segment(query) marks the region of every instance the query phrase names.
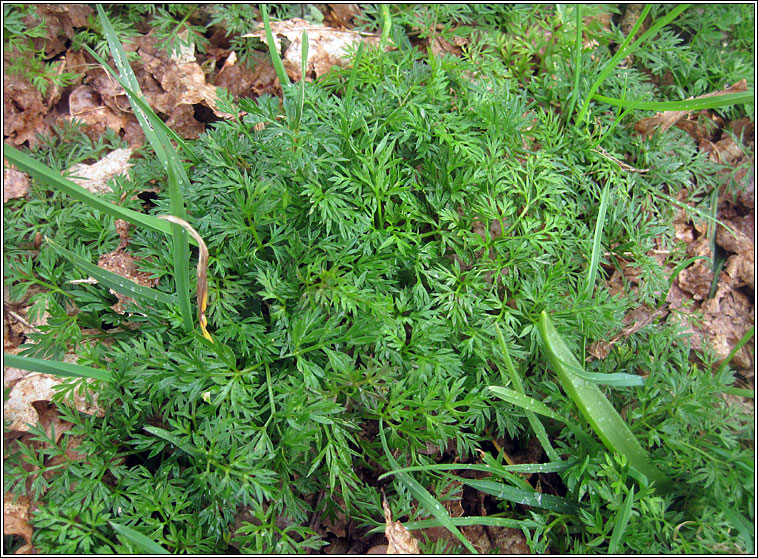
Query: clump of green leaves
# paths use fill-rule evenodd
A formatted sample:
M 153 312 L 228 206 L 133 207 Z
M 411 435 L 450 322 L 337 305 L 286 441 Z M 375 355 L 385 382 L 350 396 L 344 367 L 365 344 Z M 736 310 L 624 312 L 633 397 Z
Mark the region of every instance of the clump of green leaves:
M 560 98 L 522 89 L 496 49 L 474 46 L 463 59 L 405 48 L 389 52 L 367 47 L 355 67 L 337 71 L 315 83 L 286 89 L 284 101 L 269 95 L 237 102 L 222 94 L 219 109 L 239 117 L 215 124 L 190 147 L 194 159 L 180 193 L 190 221 L 210 251 L 208 325 L 213 342 L 183 326 L 179 311 L 169 304 L 119 317 L 110 309 L 107 289 L 68 281 L 83 275 L 61 251 L 43 243 L 37 256 L 20 247 L 20 241 L 42 231 L 89 261 L 119 244 L 110 218 L 94 214 L 35 183 L 28 201 L 11 204 L 15 247 L 9 254 L 14 290 L 33 283 L 46 287 L 52 323 L 26 353 L 57 356 L 83 341 L 85 327 L 114 342 L 81 348 L 82 364 L 109 370 L 110 381 L 96 386 L 106 417 L 89 417 L 60 404 L 63 419 L 75 425 L 58 440 L 38 428 L 33 432 L 40 451 L 19 443 L 7 466 L 6 490 L 29 490 L 39 502 L 34 543 L 42 552 L 140 552 L 139 534 L 173 552 L 303 552 L 325 543 L 311 528 L 313 517 L 343 513 L 367 529 L 383 525 L 380 489 L 388 491 L 393 517 L 454 523 L 434 505 L 446 496 L 451 479 L 440 475 L 436 460 L 475 465 L 480 457 L 495 477 L 476 486 L 491 496 L 496 518 L 526 530 L 532 551 L 586 552 L 710 552 L 721 549 L 751 551 L 744 525 L 754 521 L 750 430 L 748 418 L 719 399 L 731 378 L 727 367 L 715 375 L 689 363 L 689 349 L 677 329 L 653 323 L 616 346 L 607 359 L 585 364 L 588 375 L 647 374 L 643 383 L 602 389 L 610 404 L 625 415 L 632 433 L 673 486 L 665 494 L 625 457 L 605 449 L 555 378 L 538 324 L 543 311 L 549 312 L 570 353 L 583 356 L 585 345 L 617 332 L 626 310 L 658 299 L 668 279 L 648 253 L 673 216 L 667 196 L 715 171 L 679 138 L 644 142 L 619 126 L 604 138 L 603 148 L 651 170 L 632 174 L 598 150 L 595 132 L 569 125 L 555 110 Z M 546 472 L 535 471 L 545 495 L 488 452 L 490 439 L 504 437 L 523 448 L 534 435 L 551 444 Z M 158 280 L 161 296 L 175 294 L 177 282 L 164 234 L 139 226 L 132 231 L 129 248 Z M 601 287 L 599 258 L 618 266 L 617 256 L 640 269 L 641 289 L 612 297 Z M 512 384 L 520 395 L 542 403 L 547 415 L 495 398 L 487 387 Z M 138 181 L 166 177 L 149 150 L 133 175 Z M 153 214 L 169 214 L 177 198 L 164 191 L 153 202 Z M 141 210 L 122 182 L 111 199 Z M 424 15 L 452 29 L 450 13 L 433 9 Z M 565 68 L 553 91 L 573 87 L 575 75 Z M 58 161 L 66 152 L 53 145 L 35 155 Z M 416 467 L 387 481 L 376 477 L 400 467 Z M 592 109 L 603 127 L 614 118 Z M 84 384 L 72 379 L 60 398 Z M 80 439 L 76 459 L 64 450 Z

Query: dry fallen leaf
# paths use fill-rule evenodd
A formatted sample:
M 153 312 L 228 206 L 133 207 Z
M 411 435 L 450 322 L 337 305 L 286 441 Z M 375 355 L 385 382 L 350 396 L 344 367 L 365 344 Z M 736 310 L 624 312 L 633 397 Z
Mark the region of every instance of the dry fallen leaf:
M 101 160 L 91 165 L 81 164 L 77 164 L 68 169 L 68 173 L 72 175 L 70 179 L 94 194 L 100 194 L 113 191 L 108 185 L 108 181 L 119 175 L 128 175 L 127 172 L 131 165 L 128 161 L 132 153 L 132 149 L 118 149 L 113 151 Z
M 23 197 L 26 195 L 29 185 L 29 179 L 28 175 L 9 167 L 7 161 L 4 161 L 5 165 L 4 169 L 3 192 L 3 202 L 6 203 L 10 200 Z
M 20 548 L 16 553 L 21 554 L 31 553 L 31 539 L 33 531 L 29 521 L 29 509 L 31 504 L 30 499 L 23 495 L 17 497 L 9 491 L 4 493 L 3 526 L 3 535 L 15 535 L 19 536 L 25 540 L 25 545 Z
M 390 509 L 387 503 L 386 498 L 383 501 L 383 507 L 386 525 L 385 531 L 388 541 L 387 554 L 420 554 L 419 546 L 417 541 L 403 525 L 398 521 L 393 522 Z
M 40 401 L 46 402 L 51 401 L 55 391 L 54 387 L 62 383 L 67 379 L 49 374 L 43 374 L 35 372 L 30 372 L 16 383 L 13 387 L 8 398 L 4 403 L 3 412 L 5 419 L 10 421 L 9 430 L 28 432 L 28 424 L 36 424 L 40 422 L 40 414 L 33 404 Z M 104 410 L 97 405 L 97 397 L 93 393 L 93 405 L 88 404 L 83 396 L 76 394 L 74 398 L 75 407 L 82 413 L 100 416 L 104 416 Z M 70 361 L 77 358 L 75 354 L 63 359 Z
M 44 122 L 43 118 L 47 111 L 40 93 L 28 80 L 13 74 L 4 74 L 3 79 L 4 100 L 3 121 L 3 128 L 6 139 L 11 145 L 18 146 L 28 141 L 30 147 L 34 147 L 37 141 L 36 134 L 48 132 L 48 125 Z
M 89 84 L 79 86 L 72 91 L 69 97 L 69 120 L 77 119 L 86 123 L 85 132 L 89 137 L 96 139 L 105 132 L 106 128 L 110 128 L 118 133 L 126 126 L 129 114 L 119 111 L 115 111 L 107 105 L 97 88 Z
M 345 49 L 351 44 L 358 41 L 363 41 L 370 44 L 379 44 L 379 36 L 371 34 L 363 34 L 352 31 L 314 25 L 302 19 L 295 18 L 278 22 L 271 22 L 271 28 L 277 48 L 281 50 L 282 37 L 286 38 L 289 43 L 283 57 L 284 66 L 290 78 L 295 81 L 299 81 L 301 74 L 301 44 L 303 31 L 307 32 L 309 46 L 306 67 L 306 76 L 313 74 L 317 77 L 329 71 L 333 65 L 341 66 L 346 64 L 345 55 Z M 262 28 L 254 32 L 242 36 L 245 37 L 257 37 L 265 42 L 265 32 Z

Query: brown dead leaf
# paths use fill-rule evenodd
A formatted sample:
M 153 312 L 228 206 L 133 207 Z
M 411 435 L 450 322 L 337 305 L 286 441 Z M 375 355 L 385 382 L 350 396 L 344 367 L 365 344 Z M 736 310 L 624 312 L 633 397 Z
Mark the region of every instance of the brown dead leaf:
M 358 4 L 316 4 L 316 6 L 324 15 L 324 24 L 328 26 L 340 29 L 349 29 L 353 27 L 353 18 L 362 12 Z
M 15 535 L 23 538 L 26 542 L 24 546 L 16 553 L 28 553 L 20 551 L 28 546 L 31 551 L 31 539 L 33 532 L 32 528 L 29 522 L 30 516 L 29 509 L 31 505 L 29 498 L 24 495 L 17 496 L 8 490 L 4 495 L 3 524 L 3 535 Z
M 716 232 L 716 243 L 725 250 L 734 254 L 728 258 L 725 268 L 726 274 L 725 278 L 732 288 L 738 288 L 745 285 L 754 290 L 755 253 L 754 240 L 754 215 L 752 212 L 744 218 L 722 219 L 733 231 L 729 231 L 719 225 Z
M 289 77 L 294 81 L 299 81 L 301 74 L 301 44 L 303 31 L 307 32 L 309 46 L 306 67 L 306 75 L 310 78 L 319 76 L 329 71 L 333 65 L 342 66 L 346 64 L 345 55 L 345 49 L 351 44 L 358 41 L 363 41 L 369 44 L 379 44 L 379 36 L 372 34 L 363 34 L 348 30 L 342 30 L 329 27 L 313 25 L 302 19 L 295 18 L 278 22 L 271 22 L 271 27 L 277 47 L 281 50 L 282 36 L 290 42 L 283 56 L 283 63 Z M 257 37 L 265 42 L 265 31 L 262 29 L 243 35 L 243 37 Z
M 10 166 L 6 160 L 4 160 L 3 200 L 6 204 L 9 200 L 23 197 L 26 195 L 29 185 L 29 178 L 27 174 L 16 170 Z
M 697 301 L 702 301 L 708 296 L 713 278 L 713 272 L 709 260 L 711 253 L 710 242 L 706 235 L 702 235 L 688 245 L 687 252 L 689 257 L 702 256 L 706 256 L 707 259 L 699 259 L 678 274 L 676 281 L 681 290 L 692 295 L 692 298 Z
M 130 254 L 126 252 L 121 248 L 118 248 L 114 251 L 100 256 L 98 266 L 105 270 L 110 271 L 146 287 L 154 287 L 158 282 L 158 278 L 152 278 L 150 273 L 144 272 L 138 269 L 137 260 Z M 119 314 L 125 314 L 125 305 L 134 300 L 111 289 L 109 291 L 118 298 L 118 302 L 112 306 L 112 309 Z
M 34 147 L 36 143 L 36 134 L 45 132 L 49 129 L 43 118 L 46 112 L 46 108 L 40 93 L 29 81 L 13 74 L 4 74 L 3 79 L 4 99 L 3 122 L 4 135 L 9 143 L 15 146 L 28 142 L 30 147 Z
M 44 49 L 45 54 L 48 59 L 66 51 L 66 43 L 75 33 L 74 28 L 87 26 L 89 16 L 94 14 L 93 8 L 86 4 L 38 4 L 37 13 L 45 22 L 46 37 L 33 38 L 35 48 L 39 50 Z M 29 22 L 37 21 L 32 18 Z
M 702 326 L 713 346 L 719 363 L 725 359 L 739 340 L 753 324 L 752 315 L 752 303 L 742 292 L 733 289 L 725 283 L 720 283 L 713 298 L 702 303 L 703 317 Z M 753 356 L 748 346 L 743 346 L 734 356 L 731 362 L 733 367 L 744 369 L 753 369 Z
M 4 418 L 10 421 L 9 429 L 24 432 L 28 431 L 27 423 L 32 424 L 40 423 L 41 416 L 33 404 L 37 402 L 50 402 L 55 391 L 54 387 L 63 383 L 66 379 L 53 375 L 30 372 L 13 386 L 8 399 L 4 403 Z M 88 404 L 84 396 L 76 394 L 74 398 L 75 407 L 82 413 L 100 416 L 104 416 L 104 410 L 97 405 L 96 395 L 93 394 L 93 405 Z M 70 362 L 77 359 L 76 355 L 66 355 L 63 360 Z
M 223 87 L 235 97 L 245 97 L 252 98 L 267 93 L 277 95 L 281 90 L 274 68 L 267 53 L 257 53 L 252 54 L 254 63 L 252 71 L 246 64 L 237 63 L 224 65 L 216 77 L 214 83 L 218 87 Z
M 132 165 L 128 162 L 132 153 L 132 149 L 118 149 L 113 151 L 101 160 L 90 165 L 80 163 L 70 167 L 67 171 L 70 175 L 71 180 L 94 194 L 101 194 L 113 191 L 107 182 L 119 175 L 124 175 L 128 176 L 128 170 Z
M 508 554 L 527 555 L 532 553 L 528 545 L 525 537 L 522 531 L 517 529 L 504 527 L 486 526 L 494 551 L 500 554 Z
M 385 498 L 383 500 L 383 507 L 386 525 L 385 531 L 388 541 L 387 554 L 420 554 L 419 546 L 417 541 L 403 525 L 398 521 L 393 522 L 390 509 Z
M 81 85 L 74 89 L 69 96 L 69 119 L 75 119 L 83 121 L 86 125 L 84 132 L 94 140 L 104 133 L 106 128 L 110 128 L 118 133 L 125 127 L 128 119 L 128 114 L 124 112 L 115 112 L 105 104 L 103 99 L 94 86 L 90 85 Z

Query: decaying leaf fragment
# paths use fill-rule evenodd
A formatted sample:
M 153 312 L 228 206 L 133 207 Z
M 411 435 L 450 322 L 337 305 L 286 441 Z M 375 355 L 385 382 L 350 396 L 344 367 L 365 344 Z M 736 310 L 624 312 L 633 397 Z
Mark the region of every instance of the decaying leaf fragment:
M 386 524 L 385 531 L 388 541 L 387 554 L 420 554 L 419 546 L 417 541 L 403 525 L 398 521 L 393 522 L 390 509 L 387 503 L 386 498 L 383 501 L 383 507 Z
M 3 202 L 5 203 L 12 199 L 24 197 L 28 191 L 29 183 L 29 177 L 24 173 L 16 170 L 8 166 L 7 161 L 5 163 L 3 185 Z
M 13 387 L 8 398 L 4 403 L 3 413 L 5 419 L 10 421 L 9 430 L 28 432 L 28 424 L 37 424 L 41 418 L 38 410 L 33 404 L 41 401 L 46 402 L 51 401 L 56 387 L 67 379 L 52 375 L 31 372 L 17 382 Z M 88 404 L 84 397 L 77 394 L 74 397 L 75 406 L 80 412 L 91 415 L 104 416 L 104 410 L 98 406 L 95 394 L 93 394 L 93 404 Z M 64 361 L 73 359 L 67 354 Z
M 68 173 L 72 174 L 71 180 L 93 193 L 98 194 L 106 193 L 112 191 L 108 185 L 108 181 L 118 175 L 126 175 L 128 170 L 131 165 L 128 161 L 132 153 L 132 149 L 117 149 L 108 154 L 105 158 L 91 165 L 81 164 L 77 164 L 68 169 Z
M 32 553 L 31 539 L 33 532 L 32 528 L 29 522 L 29 510 L 31 503 L 28 497 L 21 495 L 17 497 L 11 492 L 5 492 L 4 497 L 3 522 L 3 535 L 15 535 L 19 536 L 25 540 L 25 544 L 15 552 L 18 554 L 25 554 Z
M 300 79 L 301 71 L 301 43 L 303 30 L 307 32 L 309 49 L 306 67 L 306 74 L 310 76 L 315 73 L 316 78 L 329 71 L 333 65 L 344 66 L 346 54 L 345 49 L 351 44 L 358 41 L 363 41 L 370 44 L 379 44 L 379 39 L 378 35 L 359 33 L 352 31 L 314 25 L 302 19 L 294 18 L 278 22 L 271 22 L 271 28 L 277 48 L 281 51 L 282 38 L 286 39 L 289 43 L 283 57 L 283 63 L 289 77 L 296 82 Z M 254 32 L 242 36 L 244 37 L 256 37 L 265 42 L 265 32 L 262 28 Z

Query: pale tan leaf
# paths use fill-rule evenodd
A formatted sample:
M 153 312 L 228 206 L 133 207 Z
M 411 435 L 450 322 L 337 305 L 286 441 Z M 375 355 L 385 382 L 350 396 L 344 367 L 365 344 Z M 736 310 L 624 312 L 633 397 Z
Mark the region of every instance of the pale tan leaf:
M 383 507 L 386 524 L 385 531 L 388 541 L 387 554 L 420 554 L 419 546 L 417 541 L 403 525 L 398 521 L 393 522 L 390 509 L 386 501 L 387 500 L 383 500 Z

